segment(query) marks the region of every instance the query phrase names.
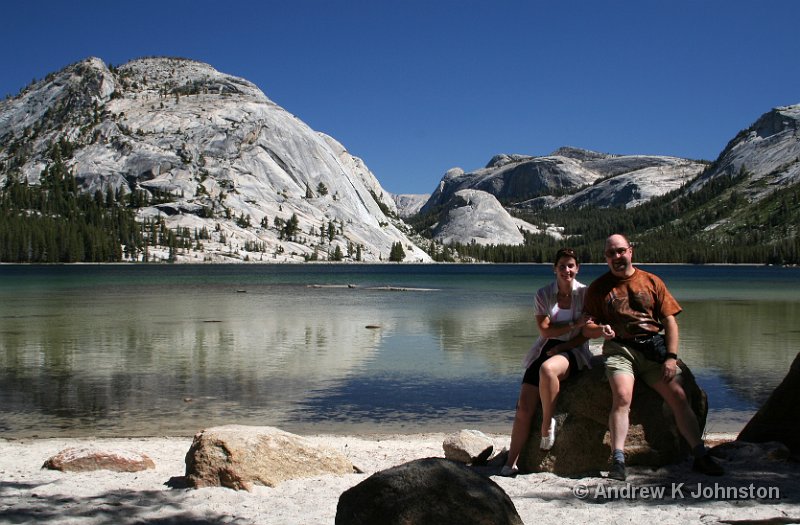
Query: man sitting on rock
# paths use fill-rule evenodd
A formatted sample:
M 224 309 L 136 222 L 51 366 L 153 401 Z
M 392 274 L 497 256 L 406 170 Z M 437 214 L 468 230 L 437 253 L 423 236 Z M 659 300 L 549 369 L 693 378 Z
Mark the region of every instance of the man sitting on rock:
M 636 377 L 640 377 L 664 399 L 674 414 L 677 427 L 692 449 L 694 457 L 693 470 L 709 475 L 723 475 L 723 470 L 709 455 L 702 441 L 697 419 L 689 404 L 680 381 L 673 380 L 681 371 L 677 364 L 678 326 L 675 317 L 682 309 L 658 276 L 632 266 L 633 247 L 624 235 L 614 234 L 605 241 L 605 256 L 610 271 L 597 278 L 588 288 L 584 310 L 592 319 L 583 329 L 584 336 L 592 338 L 604 337 L 603 354 L 606 358 L 606 372 L 612 392 L 612 409 L 608 419 L 613 455 L 608 477 L 625 481 L 626 476 L 623 450 L 629 427 L 629 414 Z

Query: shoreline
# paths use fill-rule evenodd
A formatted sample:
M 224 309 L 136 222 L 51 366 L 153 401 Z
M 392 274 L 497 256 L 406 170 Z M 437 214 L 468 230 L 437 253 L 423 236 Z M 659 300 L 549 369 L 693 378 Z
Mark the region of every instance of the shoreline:
M 410 425 L 393 423 L 377 424 L 373 422 L 359 423 L 348 422 L 337 425 L 295 425 L 284 423 L 265 423 L 269 426 L 273 426 L 296 435 L 307 436 L 345 436 L 368 439 L 403 436 L 446 435 L 467 428 L 479 431 L 491 437 L 510 434 L 513 423 L 513 411 L 509 411 L 508 421 L 498 422 L 477 421 L 456 423 L 449 422 L 440 425 L 432 424 L 416 424 Z M 212 423 L 192 430 L 165 432 L 152 431 L 134 432 L 121 428 L 98 432 L 90 429 L 74 429 L 52 433 L 41 432 L 17 433 L 7 431 L 0 437 L 0 441 L 19 442 L 38 440 L 93 440 L 138 439 L 192 439 L 194 435 L 207 427 L 228 424 L 253 424 L 246 421 L 235 421 Z M 704 429 L 704 436 L 730 436 L 733 440 L 757 411 L 753 410 L 746 413 L 748 417 L 721 417 L 717 419 L 707 420 Z M 738 416 L 746 412 L 737 412 Z
M 18 523 L 23 522 L 93 525 L 112 523 L 130 525 L 146 522 L 207 524 L 226 523 L 271 525 L 302 524 L 334 524 L 339 495 L 376 472 L 417 459 L 444 456 L 442 445 L 446 432 L 406 434 L 388 433 L 301 435 L 314 445 L 332 449 L 344 454 L 362 473 L 322 476 L 286 481 L 273 488 L 258 486 L 251 492 L 220 488 L 186 489 L 175 483 L 185 475 L 185 456 L 193 440 L 189 437 L 31 438 L 16 440 L 0 439 L 0 522 Z M 566 478 L 547 473 L 523 474 L 510 479 L 487 473 L 508 494 L 525 524 L 567 520 L 571 523 L 592 523 L 600 525 L 651 520 L 666 523 L 729 523 L 741 520 L 800 520 L 800 478 L 797 464 L 772 460 L 758 453 L 752 458 L 722 460 L 727 475 L 711 479 L 691 472 L 691 461 L 654 470 L 642 467 L 629 467 L 629 480 L 623 483 L 596 476 Z M 89 445 L 127 449 L 148 455 L 155 462 L 155 469 L 132 473 L 111 472 L 65 473 L 40 468 L 45 460 L 67 447 Z M 488 434 L 498 451 L 509 444 L 508 434 Z M 709 444 L 734 438 L 734 433 L 708 433 Z M 667 493 L 655 498 L 644 487 L 667 487 Z M 758 497 L 772 487 L 781 495 L 778 499 Z M 744 490 L 751 485 L 762 492 Z

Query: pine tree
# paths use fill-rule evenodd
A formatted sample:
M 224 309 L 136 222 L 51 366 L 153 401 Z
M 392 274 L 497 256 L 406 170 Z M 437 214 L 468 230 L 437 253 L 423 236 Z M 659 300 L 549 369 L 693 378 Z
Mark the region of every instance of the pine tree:
M 405 253 L 401 242 L 397 242 L 392 244 L 391 250 L 390 252 L 389 261 L 394 262 L 401 262 L 405 257 Z

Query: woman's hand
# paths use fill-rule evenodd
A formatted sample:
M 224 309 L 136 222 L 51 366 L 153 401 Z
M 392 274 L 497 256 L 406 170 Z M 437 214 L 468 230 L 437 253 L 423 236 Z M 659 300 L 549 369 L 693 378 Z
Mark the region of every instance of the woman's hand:
M 611 326 L 609 325 L 601 325 L 602 331 L 602 337 L 607 340 L 612 339 L 616 336 L 615 332 Z

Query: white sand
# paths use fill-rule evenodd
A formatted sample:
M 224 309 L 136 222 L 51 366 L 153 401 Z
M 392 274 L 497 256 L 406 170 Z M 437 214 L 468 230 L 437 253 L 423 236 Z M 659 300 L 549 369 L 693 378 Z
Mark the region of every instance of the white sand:
M 73 439 L 38 439 L 0 442 L 0 523 L 115 524 L 150 523 L 190 523 L 195 525 L 217 523 L 258 524 L 333 524 L 339 495 L 377 471 L 418 458 L 443 456 L 442 444 L 445 433 L 383 436 L 309 436 L 310 441 L 342 451 L 365 473 L 342 476 L 325 476 L 285 482 L 275 488 L 257 487 L 251 492 L 219 488 L 195 489 L 169 488 L 170 478 L 181 479 L 185 470 L 184 457 L 191 443 L 191 438 Z M 627 484 L 596 477 L 577 479 L 563 478 L 550 474 L 533 474 L 507 478 L 491 476 L 511 497 L 524 523 L 594 523 L 599 525 L 622 523 L 735 523 L 744 520 L 773 520 L 765 523 L 800 523 L 800 466 L 796 463 L 764 459 L 720 461 L 726 467 L 726 476 L 711 479 L 692 473 L 688 463 L 655 471 L 630 467 Z M 132 474 L 101 471 L 90 473 L 66 473 L 41 469 L 43 462 L 63 449 L 90 443 L 103 447 L 123 448 L 149 455 L 156 463 L 156 469 Z M 644 489 L 665 489 L 663 498 L 639 494 L 632 498 L 627 491 Z M 761 499 L 749 496 L 773 487 L 780 492 L 780 499 Z M 717 490 L 716 497 L 698 499 L 692 496 L 699 484 L 705 492 Z M 508 437 L 492 435 L 498 449 L 508 445 Z M 736 498 L 719 497 L 719 490 L 737 490 Z M 590 497 L 581 500 L 573 494 L 586 486 Z

